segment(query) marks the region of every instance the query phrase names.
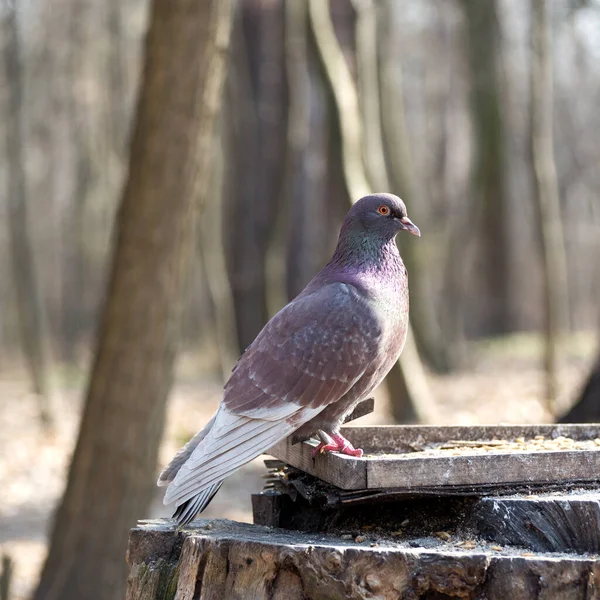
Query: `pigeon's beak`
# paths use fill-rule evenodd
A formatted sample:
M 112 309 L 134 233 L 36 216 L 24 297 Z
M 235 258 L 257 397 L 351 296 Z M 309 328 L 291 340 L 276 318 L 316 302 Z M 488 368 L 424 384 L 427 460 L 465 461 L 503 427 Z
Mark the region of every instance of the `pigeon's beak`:
M 408 217 L 404 217 L 399 220 L 401 225 L 401 229 L 405 230 L 414 235 L 420 238 L 421 234 L 419 229 Z

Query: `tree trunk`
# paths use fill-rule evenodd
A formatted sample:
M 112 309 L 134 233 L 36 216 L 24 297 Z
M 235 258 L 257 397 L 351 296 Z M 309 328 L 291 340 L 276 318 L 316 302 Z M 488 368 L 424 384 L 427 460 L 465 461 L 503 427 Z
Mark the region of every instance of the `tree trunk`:
M 74 180 L 68 216 L 64 220 L 62 240 L 65 251 L 62 280 L 62 304 L 61 311 L 62 325 L 60 335 L 61 359 L 74 364 L 77 359 L 77 348 L 83 324 L 85 311 L 85 238 L 84 229 L 85 217 L 92 176 L 92 142 L 88 117 L 74 91 L 70 90 L 66 98 L 70 119 L 69 142 L 74 150 Z M 85 81 L 88 76 L 86 58 L 90 51 L 86 33 L 86 25 L 94 14 L 90 15 L 89 2 L 82 0 L 78 0 L 72 3 L 69 18 L 69 67 L 68 72 L 73 81 Z
M 236 22 L 232 52 L 233 66 L 229 82 L 230 101 L 227 165 L 231 169 L 226 176 L 225 233 L 228 267 L 236 315 L 237 334 L 242 350 L 250 345 L 268 320 L 266 260 L 270 242 L 270 234 L 277 219 L 277 213 L 282 189 L 286 146 L 286 98 L 284 44 L 284 3 L 264 0 L 248 0 L 241 3 Z
M 12 575 L 14 567 L 12 559 L 9 555 L 3 554 L 1 558 L 0 575 L 0 600 L 10 600 L 11 595 L 10 592 Z
M 600 352 L 578 400 L 569 411 L 560 418 L 558 422 L 563 423 L 595 423 L 600 422 Z
M 361 1 L 362 8 L 359 12 L 359 26 L 362 21 L 372 21 L 369 48 L 364 48 L 366 57 L 372 56 L 373 65 L 364 64 L 364 72 L 375 72 L 380 63 L 380 77 L 365 83 L 364 99 L 381 94 L 381 101 L 373 102 L 372 117 L 365 121 L 365 139 L 369 138 L 376 126 L 383 133 L 380 137 L 379 161 L 385 169 L 387 155 L 389 179 L 393 190 L 406 202 L 413 220 L 418 224 L 423 211 L 418 208 L 426 203 L 424 186 L 417 186 L 414 170 L 411 145 L 405 120 L 401 69 L 395 49 L 397 33 L 391 30 L 393 15 L 392 1 L 388 0 L 382 5 L 385 9 L 381 16 L 382 27 L 377 31 L 374 7 L 369 7 L 369 3 Z M 439 372 L 448 372 L 450 368 L 449 351 L 444 342 L 432 301 L 432 294 L 426 261 L 428 243 L 426 239 L 415 245 L 412 240 L 399 239 L 399 243 L 404 261 L 411 276 L 410 294 L 411 304 L 411 322 L 417 345 L 428 365 Z M 381 50 L 378 62 L 378 41 Z M 366 38 L 368 31 L 358 38 Z M 374 154 L 371 143 L 370 156 Z
M 3 41 L 4 81 L 7 92 L 4 127 L 6 132 L 5 149 L 7 180 L 9 238 L 10 255 L 18 307 L 18 316 L 23 353 L 33 385 L 33 389 L 39 400 L 39 411 L 42 424 L 47 427 L 51 425 L 52 419 L 49 403 L 48 365 L 42 304 L 38 284 L 31 241 L 29 234 L 27 196 L 22 139 L 22 107 L 23 103 L 21 54 L 16 17 L 18 3 L 14 2 L 9 6 L 0 7 L 3 14 L 1 32 Z
M 165 598 L 216 600 L 395 600 L 399 599 L 528 600 L 554 599 L 581 600 L 598 597 L 600 590 L 598 561 L 588 554 L 581 555 L 528 552 L 513 547 L 506 550 L 496 545 L 478 544 L 474 550 L 470 539 L 462 540 L 463 546 L 456 546 L 457 536 L 453 535 L 450 544 L 432 536 L 426 547 L 419 547 L 419 539 L 407 541 L 408 535 L 400 532 L 400 538 L 369 530 L 360 535 L 338 533 L 319 536 L 318 544 L 313 533 L 279 530 L 242 523 L 200 520 L 177 534 L 171 525 L 157 521 L 139 526 L 131 531 L 128 554 L 129 573 L 126 600 L 161 600 Z M 430 516 L 421 509 L 417 519 Z M 371 512 L 382 507 L 370 506 Z
M 198 245 L 199 257 L 204 266 L 205 276 L 205 283 L 210 300 L 214 332 L 223 383 L 227 381 L 238 356 L 239 346 L 236 333 L 234 304 L 226 268 L 225 247 L 223 236 L 224 231 L 222 223 L 223 211 L 223 193 L 224 153 L 219 132 L 216 133 L 213 143 L 215 147 L 211 170 L 212 170 L 210 189 L 206 203 L 206 213 L 212 215 L 211 219 L 202 219 Z
M 357 89 L 345 59 L 343 51 L 337 39 L 330 13 L 329 1 L 309 0 L 309 12 L 311 25 L 316 44 L 336 105 L 342 148 L 342 166 L 346 184 L 350 198 L 354 202 L 371 192 L 370 186 L 363 161 L 362 146 L 363 138 Z
M 371 192 L 363 158 L 362 142 L 363 136 L 357 90 L 336 34 L 332 21 L 328 1 L 318 0 L 309 0 L 309 12 L 311 27 L 319 54 L 335 101 L 339 123 L 342 154 L 342 164 L 345 182 L 350 199 L 354 202 Z M 422 415 L 426 409 L 434 406 L 417 348 L 409 325 L 409 333 L 404 350 L 398 362 L 398 368 L 402 370 L 402 377 L 391 377 L 387 382 L 392 403 L 412 404 L 395 410 L 395 414 Z M 412 373 L 418 374 L 413 380 Z
M 374 0 L 352 0 L 357 15 L 356 22 L 356 45 L 358 84 L 361 116 L 363 127 L 363 157 L 370 182 L 379 190 L 389 190 L 392 177 L 388 177 L 382 127 L 382 108 L 383 100 L 380 96 L 379 82 L 380 76 L 379 68 L 380 54 L 378 47 L 379 32 L 378 28 L 377 9 Z
M 511 328 L 511 317 L 508 220 L 509 210 L 506 198 L 505 169 L 504 121 L 501 100 L 500 55 L 501 40 L 496 0 L 485 2 L 478 0 L 463 0 L 467 26 L 467 60 L 470 72 L 471 94 L 471 106 L 475 146 L 473 152 L 471 192 L 479 223 L 479 251 L 476 270 L 482 285 L 478 303 L 481 313 L 472 318 L 473 328 L 486 335 L 502 334 Z
M 328 178 L 331 172 L 328 168 L 331 114 L 328 103 L 329 97 L 317 54 L 309 35 L 307 4 L 302 2 L 287 2 L 286 7 L 286 62 L 289 93 L 288 142 L 286 173 L 286 212 L 281 229 L 286 257 L 286 296 L 289 301 L 299 294 L 314 275 L 327 261 L 330 248 L 332 223 L 328 213 L 332 203 L 328 195 Z
M 553 147 L 553 78 L 551 4 L 546 0 L 531 0 L 531 36 L 532 50 L 530 98 L 530 135 L 534 185 L 537 204 L 543 264 L 545 315 L 545 348 L 546 396 L 547 408 L 552 415 L 558 387 L 558 347 L 559 337 L 566 321 L 567 309 L 567 273 L 558 184 Z
M 397 423 L 418 423 L 431 424 L 438 423 L 440 419 L 440 414 L 429 386 L 429 382 L 413 338 L 414 333 L 410 329 L 400 362 L 402 368 L 393 368 L 386 377 L 392 416 Z
M 50 550 L 35 598 L 41 600 L 68 598 L 103 600 L 121 598 L 125 587 L 126 566 L 124 560 L 128 528 L 147 510 L 153 491 L 153 478 L 179 331 L 179 318 L 188 264 L 192 254 L 198 198 L 206 193 L 207 167 L 211 151 L 213 119 L 218 110 L 229 34 L 231 5 L 229 1 L 155 0 L 152 5 L 150 27 L 146 42 L 146 59 L 129 164 L 129 174 L 118 217 L 112 268 L 85 410 L 64 496 L 54 524 Z
M 107 116 L 108 126 L 108 133 L 110 149 L 119 163 L 122 158 L 124 163 L 126 159 L 125 155 L 127 135 L 130 123 L 127 99 L 126 55 L 123 40 L 124 36 L 122 18 L 123 0 L 106 0 L 104 7 L 108 29 L 108 34 L 110 41 L 106 64 L 106 72 L 108 80 L 108 99 L 107 104 L 110 110 Z M 129 10 L 132 8 L 125 5 L 124 10 Z

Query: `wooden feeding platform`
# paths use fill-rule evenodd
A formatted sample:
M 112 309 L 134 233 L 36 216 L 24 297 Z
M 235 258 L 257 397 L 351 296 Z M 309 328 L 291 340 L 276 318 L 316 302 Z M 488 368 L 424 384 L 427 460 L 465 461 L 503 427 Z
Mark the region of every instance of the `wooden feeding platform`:
M 431 426 L 349 427 L 343 429 L 344 436 L 356 447 L 362 448 L 366 454 L 360 458 L 334 453 L 311 457 L 317 442 L 292 443 L 288 438 L 271 449 L 269 453 L 283 462 L 344 490 L 386 490 L 386 494 L 405 495 L 475 493 L 494 489 L 503 490 L 521 487 L 542 487 L 548 485 L 597 483 L 600 479 L 600 425 L 507 425 L 501 426 L 439 427 Z
M 221 521 L 197 521 L 179 532 L 170 521 L 145 522 L 132 530 L 128 555 L 130 570 L 126 600 L 180 599 L 299 600 L 375 599 L 380 600 L 440 600 L 453 597 L 480 600 L 600 600 L 600 425 L 469 426 L 465 427 L 346 427 L 343 434 L 366 454 L 359 458 L 330 453 L 312 458 L 313 442 L 294 445 L 285 440 L 269 451 L 265 490 L 252 496 L 254 525 Z M 370 412 L 366 402 L 352 417 Z

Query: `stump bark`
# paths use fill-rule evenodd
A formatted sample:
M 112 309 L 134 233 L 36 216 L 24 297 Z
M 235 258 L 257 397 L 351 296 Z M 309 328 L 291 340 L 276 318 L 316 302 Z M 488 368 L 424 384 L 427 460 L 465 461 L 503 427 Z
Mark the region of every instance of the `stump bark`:
M 196 521 L 192 527 L 177 531 L 169 521 L 152 521 L 141 524 L 131 531 L 128 554 L 130 572 L 125 600 L 206 600 L 360 600 L 369 598 L 381 600 L 406 600 L 455 598 L 497 600 L 530 600 L 556 598 L 571 600 L 600 598 L 600 563 L 594 555 L 573 555 L 527 552 L 517 549 L 503 549 L 480 542 L 468 552 L 452 540 L 433 539 L 415 544 L 406 539 L 383 539 L 369 532 L 356 540 L 331 534 L 312 534 L 219 520 L 215 521 Z

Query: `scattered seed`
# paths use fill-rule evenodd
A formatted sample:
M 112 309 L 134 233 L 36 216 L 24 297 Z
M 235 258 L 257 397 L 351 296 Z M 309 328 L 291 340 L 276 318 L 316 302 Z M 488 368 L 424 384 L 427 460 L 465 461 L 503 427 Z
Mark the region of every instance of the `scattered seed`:
M 435 535 L 439 538 L 445 541 L 447 541 L 451 539 L 451 534 L 447 532 L 443 531 L 440 531 L 435 533 Z
M 490 546 L 490 548 L 495 551 L 501 551 L 503 548 L 501 546 L 497 545 L 494 545 Z

